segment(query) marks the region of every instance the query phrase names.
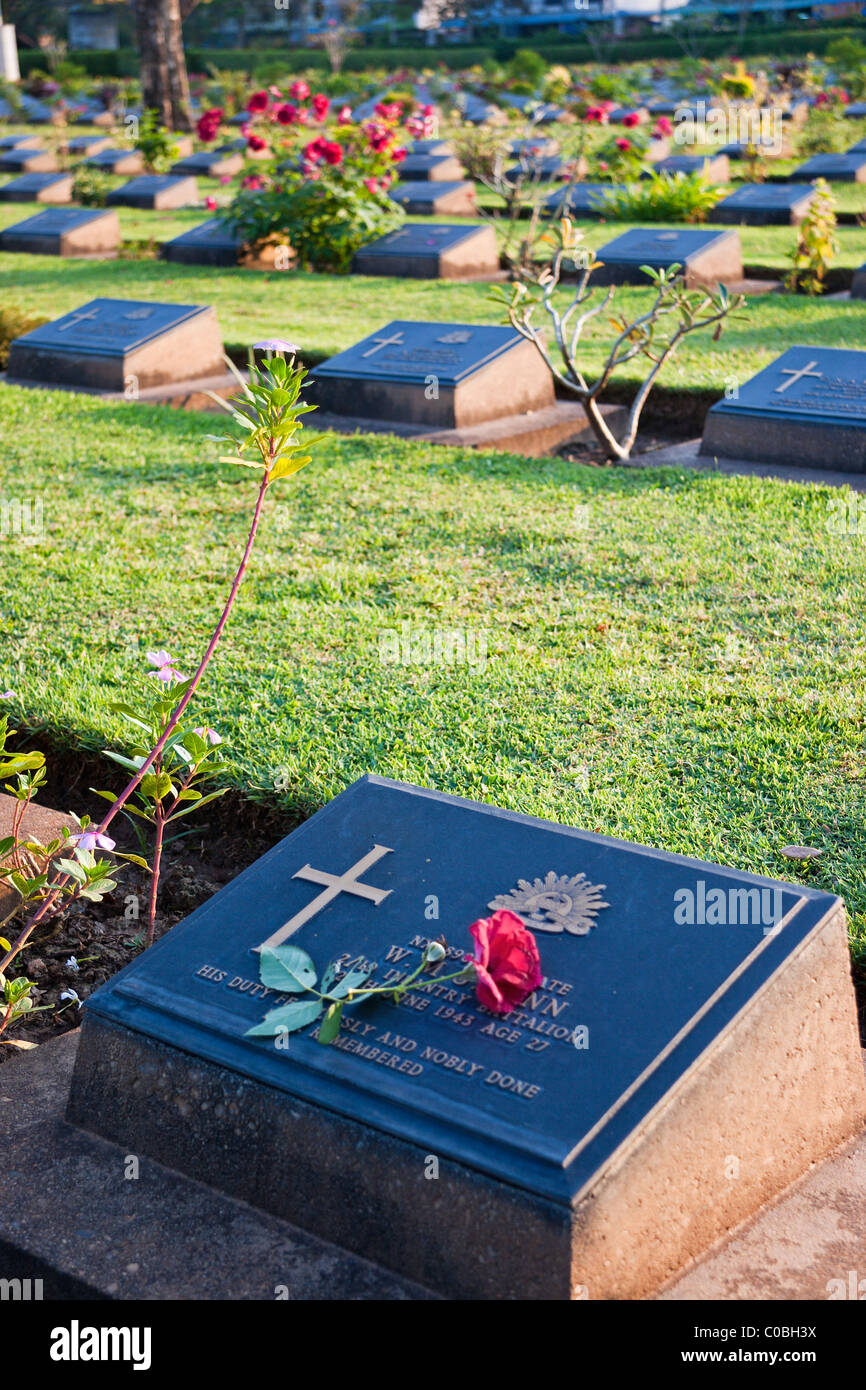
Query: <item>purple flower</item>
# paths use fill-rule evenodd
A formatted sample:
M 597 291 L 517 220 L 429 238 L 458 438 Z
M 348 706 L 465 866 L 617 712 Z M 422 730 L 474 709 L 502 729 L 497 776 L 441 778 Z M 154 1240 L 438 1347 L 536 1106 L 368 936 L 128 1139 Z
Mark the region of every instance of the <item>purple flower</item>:
M 211 728 L 201 726 L 194 729 L 193 731 L 197 736 L 213 746 L 221 744 L 222 740 L 219 734 Z
M 7 691 L 0 693 L 0 699 L 10 699 L 15 698 L 15 692 L 11 690 L 7 690 Z
M 159 668 L 171 664 L 170 654 L 163 650 L 151 651 L 146 653 L 146 657 L 151 666 Z
M 78 849 L 85 851 L 92 851 L 97 848 L 109 851 L 114 849 L 116 842 L 105 834 L 89 830 L 82 832 L 79 836 L 72 837 Z
M 253 344 L 254 350 L 289 355 L 293 356 L 300 352 L 300 347 L 285 340 L 274 339 L 260 341 Z
M 185 679 L 179 671 L 172 666 L 169 654 L 163 650 L 145 653 L 151 665 L 159 669 L 152 670 L 147 674 L 154 676 L 165 684 L 171 683 L 172 681 Z

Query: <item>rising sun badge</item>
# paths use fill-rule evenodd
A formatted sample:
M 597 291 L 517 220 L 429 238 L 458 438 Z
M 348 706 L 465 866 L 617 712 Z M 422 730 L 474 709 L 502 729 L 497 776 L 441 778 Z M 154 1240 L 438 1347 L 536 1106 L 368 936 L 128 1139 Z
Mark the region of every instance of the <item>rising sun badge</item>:
M 586 935 L 595 924 L 595 917 L 600 910 L 610 905 L 600 898 L 606 885 L 595 885 L 588 882 L 583 872 L 571 877 L 555 874 L 552 870 L 543 878 L 536 878 L 531 882 L 521 879 L 511 893 L 498 896 L 487 905 L 493 910 L 506 909 L 521 917 L 529 928 L 535 931 L 558 933 L 565 931 L 577 935 Z

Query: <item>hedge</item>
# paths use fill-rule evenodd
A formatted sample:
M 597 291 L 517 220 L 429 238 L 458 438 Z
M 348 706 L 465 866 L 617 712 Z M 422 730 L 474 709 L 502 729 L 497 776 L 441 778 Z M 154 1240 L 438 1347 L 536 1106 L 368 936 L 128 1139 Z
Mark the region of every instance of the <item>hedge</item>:
M 344 67 L 347 72 L 408 67 L 433 67 L 441 63 L 455 69 L 467 68 L 491 58 L 505 62 L 520 48 L 531 47 L 549 62 L 592 62 L 593 51 L 587 42 L 564 39 L 557 42 L 532 42 L 528 40 L 500 40 L 484 45 L 452 45 L 437 47 L 359 47 L 348 51 Z M 738 44 L 734 29 L 704 34 L 700 40 L 701 57 L 714 57 L 736 52 L 737 56 L 763 56 L 775 60 L 801 57 L 811 52 L 822 53 L 829 42 L 842 36 L 860 38 L 864 28 L 843 23 L 803 28 L 755 28 Z M 193 72 L 205 72 L 210 67 L 254 73 L 259 68 L 272 68 L 277 61 L 284 61 L 287 71 L 307 69 L 330 71 L 327 55 L 319 49 L 199 49 L 192 47 L 187 50 L 188 69 Z M 638 39 L 606 39 L 606 63 L 685 57 L 682 46 L 672 34 Z M 92 77 L 130 77 L 138 75 L 138 55 L 134 48 L 111 51 L 72 51 L 66 58 L 82 66 Z M 46 65 L 43 52 L 25 49 L 19 54 L 22 76 Z

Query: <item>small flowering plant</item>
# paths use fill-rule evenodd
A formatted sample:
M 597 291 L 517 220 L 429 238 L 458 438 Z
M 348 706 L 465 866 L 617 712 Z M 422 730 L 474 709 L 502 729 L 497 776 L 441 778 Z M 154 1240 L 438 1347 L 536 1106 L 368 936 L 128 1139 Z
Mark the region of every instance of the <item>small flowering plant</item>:
M 278 239 L 291 246 L 301 263 L 322 271 L 348 272 L 354 252 L 367 242 L 395 228 L 403 220 L 403 211 L 388 195 L 406 153 L 400 125 L 403 113 L 400 103 L 380 102 L 371 121 L 356 124 L 348 107 L 333 110 L 331 100 L 322 92 L 311 97 L 308 85 L 301 80 L 290 87 L 286 101 L 276 88 L 256 92 L 247 101 L 248 121 L 242 128 L 249 154 L 257 159 L 256 171 L 247 174 L 229 206 L 220 214 L 247 244 L 254 247 Z M 216 110 L 204 114 L 197 129 L 201 139 L 217 139 L 222 113 Z
M 380 997 L 399 1004 L 407 993 L 428 989 L 431 975 L 449 954 L 445 938 L 427 943 L 417 968 L 385 986 L 369 982 L 374 966 L 340 972 L 336 962 L 329 963 L 319 984 L 315 964 L 307 952 L 289 943 L 273 948 L 263 947 L 260 953 L 260 977 L 263 984 L 282 993 L 304 996 L 269 1010 L 263 1021 L 247 1031 L 246 1037 L 277 1037 L 319 1023 L 316 1038 L 322 1044 L 332 1043 L 339 1033 L 344 1007 Z M 435 976 L 437 985 L 449 981 L 475 984 L 477 1002 L 493 1014 L 506 1015 L 521 1005 L 543 982 L 536 939 L 516 914 L 501 909 L 487 919 L 479 919 L 468 928 L 475 942 L 474 955 L 466 955 L 460 969 L 452 974 Z

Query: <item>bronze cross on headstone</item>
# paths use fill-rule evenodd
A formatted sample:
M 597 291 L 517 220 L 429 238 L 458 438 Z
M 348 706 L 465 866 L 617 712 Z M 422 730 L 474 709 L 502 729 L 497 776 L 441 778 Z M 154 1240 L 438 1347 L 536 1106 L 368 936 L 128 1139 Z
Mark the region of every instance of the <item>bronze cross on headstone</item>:
M 403 337 L 402 332 L 398 332 L 388 338 L 375 338 L 373 343 L 377 344 L 363 353 L 361 357 L 366 358 L 373 355 L 386 346 L 393 344 L 398 344 L 403 342 Z
M 775 389 L 775 393 L 782 393 L 802 378 L 808 376 L 818 378 L 822 378 L 824 374 L 811 370 L 817 366 L 817 361 L 811 361 L 806 366 L 799 369 L 780 369 L 782 373 L 788 377 L 786 381 Z
M 377 845 L 342 875 L 328 873 L 315 869 L 306 863 L 292 878 L 298 878 L 324 886 L 324 890 L 267 939 L 258 949 L 269 948 L 273 950 L 344 891 L 366 899 L 378 906 L 393 890 L 382 890 L 357 881 L 360 875 L 386 854 L 393 852 L 390 848 Z

